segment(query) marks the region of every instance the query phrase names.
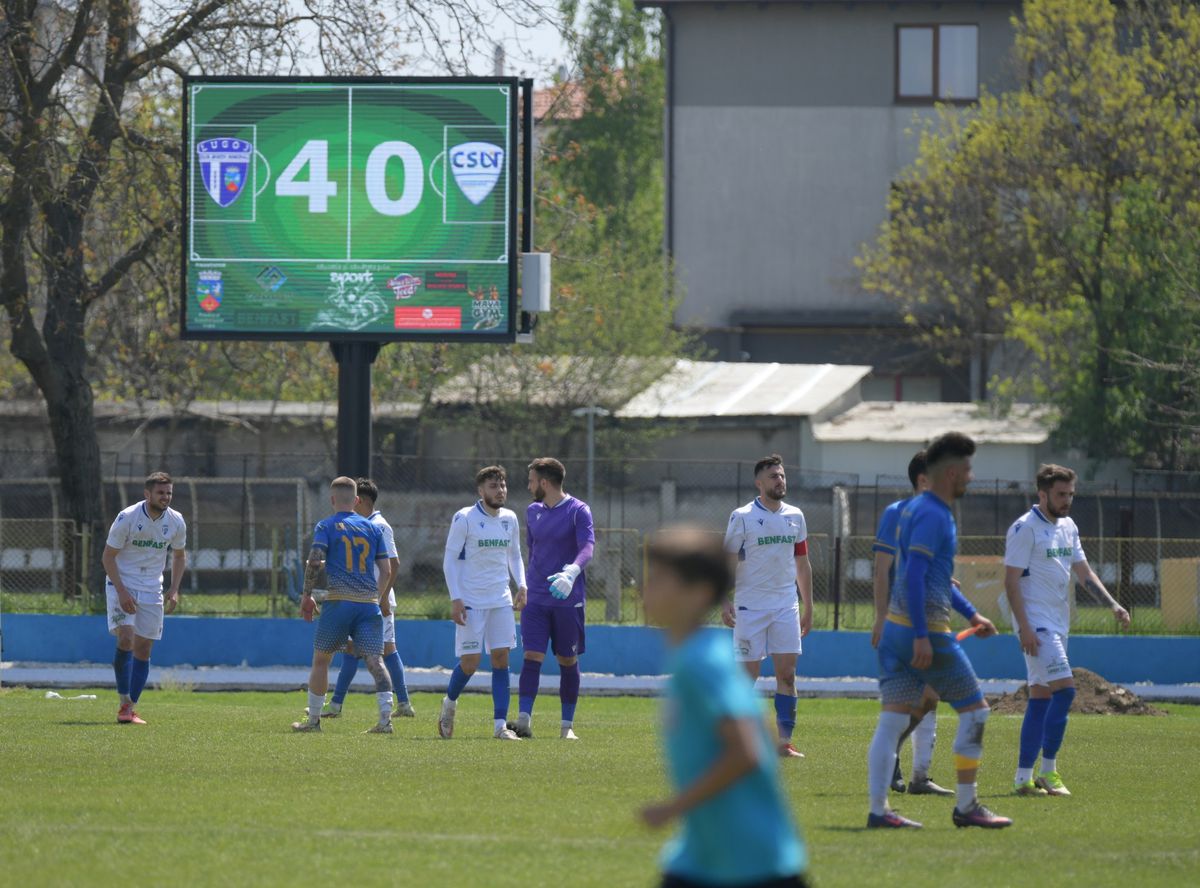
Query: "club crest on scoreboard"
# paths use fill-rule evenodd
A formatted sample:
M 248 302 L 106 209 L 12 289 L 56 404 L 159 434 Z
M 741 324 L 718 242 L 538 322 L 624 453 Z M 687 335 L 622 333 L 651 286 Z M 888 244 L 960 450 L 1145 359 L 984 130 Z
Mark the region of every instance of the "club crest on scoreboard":
M 200 306 L 207 313 L 215 312 L 221 303 L 223 295 L 223 282 L 222 273 L 218 271 L 199 271 L 196 291 Z
M 474 205 L 479 205 L 489 196 L 495 187 L 504 168 L 505 149 L 489 142 L 472 141 L 459 144 L 449 150 L 450 166 L 454 180 L 465 197 Z
M 237 138 L 215 138 L 202 141 L 197 144 L 197 152 L 202 180 L 209 195 L 219 207 L 227 207 L 234 203 L 245 189 L 248 180 L 254 148 L 250 141 Z

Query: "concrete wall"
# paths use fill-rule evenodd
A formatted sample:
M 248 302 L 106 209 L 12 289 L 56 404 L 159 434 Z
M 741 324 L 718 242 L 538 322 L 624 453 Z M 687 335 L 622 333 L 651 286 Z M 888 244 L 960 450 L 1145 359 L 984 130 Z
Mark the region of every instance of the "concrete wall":
M 192 665 L 303 666 L 311 662 L 313 626 L 300 620 L 168 617 L 163 640 L 155 646 L 153 661 L 157 666 Z M 1200 681 L 1200 637 L 1074 636 L 1071 640 L 1071 662 L 1119 682 L 1187 683 Z M 24 662 L 110 663 L 114 646 L 103 617 L 70 617 L 28 614 L 4 616 L 4 660 Z M 667 652 L 661 632 L 643 627 L 597 625 L 587 628 L 587 652 L 582 659 L 584 671 L 622 675 L 660 675 Z M 868 633 L 814 631 L 807 637 L 799 672 L 812 677 L 871 676 L 878 672 Z M 453 667 L 453 627 L 449 621 L 397 621 L 397 642 L 406 663 L 414 667 Z M 964 643 L 980 678 L 1024 678 L 1024 663 L 1013 637 Z M 545 671 L 553 675 L 557 667 L 549 657 Z M 728 634 L 728 629 L 705 630 Z
M 861 294 L 851 260 L 879 228 L 892 178 L 915 157 L 914 118 L 930 119 L 933 110 L 894 103 L 896 23 L 978 23 L 980 82 L 997 91 L 1009 83 L 1010 19 L 1020 4 L 739 4 L 673 6 L 669 12 L 674 26 L 672 49 L 671 238 L 685 294 L 677 316 L 681 323 L 725 326 L 734 310 L 792 312 L 803 309 L 876 310 L 882 304 Z

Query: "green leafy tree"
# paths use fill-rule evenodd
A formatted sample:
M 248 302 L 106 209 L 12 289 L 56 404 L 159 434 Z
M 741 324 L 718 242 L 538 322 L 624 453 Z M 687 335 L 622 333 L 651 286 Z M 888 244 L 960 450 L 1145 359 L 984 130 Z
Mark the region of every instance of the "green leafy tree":
M 1126 11 L 1102 0 L 1031 0 L 1016 24 L 1015 70 L 1023 72 L 1017 89 L 999 96 L 984 96 L 973 110 L 942 110 L 936 125 L 922 134 L 917 162 L 902 176 L 889 201 L 889 220 L 860 259 L 864 286 L 897 300 L 920 338 L 956 365 L 995 351 L 997 341 L 1022 350 L 1024 359 L 1010 379 L 997 379 L 992 393 L 1002 398 L 1032 395 L 1059 408 L 1061 444 L 1085 447 L 1094 458 L 1131 457 L 1146 465 L 1176 465 L 1196 448 L 1179 421 L 1181 406 L 1187 353 L 1193 352 L 1200 308 L 1194 297 L 1198 280 L 1194 236 L 1200 216 L 1200 65 L 1200 9 L 1179 0 L 1152 0 Z
M 458 346 L 441 353 L 443 378 L 426 391 L 440 418 L 469 431 L 479 454 L 568 453 L 571 437 L 586 422 L 571 411 L 588 404 L 615 409 L 664 373 L 677 358 L 695 347 L 691 337 L 673 328 L 674 305 L 666 297 L 670 270 L 663 250 L 663 115 L 665 90 L 659 14 L 637 10 L 630 0 L 603 0 L 582 8 L 571 0 L 562 5 L 565 21 L 580 25 L 570 33 L 577 67 L 573 80 L 554 87 L 558 98 L 539 133 L 535 235 L 537 248 L 553 254 L 553 310 L 538 322 L 534 345 L 499 350 Z M 602 422 L 596 440 L 605 457 L 619 457 L 639 450 L 654 433 L 652 429 L 619 428 Z

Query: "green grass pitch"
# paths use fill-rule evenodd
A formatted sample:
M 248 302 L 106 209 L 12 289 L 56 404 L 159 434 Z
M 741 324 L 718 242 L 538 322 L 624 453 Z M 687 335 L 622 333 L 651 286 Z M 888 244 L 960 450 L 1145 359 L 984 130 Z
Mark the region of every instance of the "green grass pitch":
M 638 807 L 666 792 L 656 739 L 657 701 L 585 697 L 580 703 L 577 745 L 557 741 L 557 699 L 545 695 L 538 704 L 534 742 L 502 743 L 490 740 L 490 703 L 484 694 L 463 697 L 454 741 L 435 738 L 436 696 L 416 696 L 417 720 L 399 720 L 393 737 L 360 735 L 373 722 L 373 696 L 352 694 L 344 716 L 318 736 L 296 736 L 287 729 L 305 704 L 303 694 L 147 692 L 139 708 L 151 724 L 145 727 L 115 725 L 115 696 L 102 690 L 98 701 L 46 701 L 41 690 L 0 691 L 0 871 L 8 885 L 229 885 L 337 884 L 649 886 L 655 882 L 657 852 L 665 836 L 644 830 L 634 817 Z M 897 808 L 927 823 L 921 833 L 865 832 L 865 753 L 878 706 L 870 701 L 805 700 L 800 703 L 798 741 L 808 758 L 782 764 L 784 779 L 810 848 L 813 885 L 1097 886 L 1195 885 L 1200 870 L 1200 707 L 1174 706 L 1165 718 L 1076 716 L 1071 723 L 1059 766 L 1075 795 L 1068 799 L 1017 799 L 1008 795 L 1020 719 L 994 716 L 988 727 L 980 793 L 987 804 L 1017 820 L 1006 832 L 956 831 L 950 823 L 951 799 L 898 797 Z M 954 716 L 943 706 L 934 777 L 950 784 Z

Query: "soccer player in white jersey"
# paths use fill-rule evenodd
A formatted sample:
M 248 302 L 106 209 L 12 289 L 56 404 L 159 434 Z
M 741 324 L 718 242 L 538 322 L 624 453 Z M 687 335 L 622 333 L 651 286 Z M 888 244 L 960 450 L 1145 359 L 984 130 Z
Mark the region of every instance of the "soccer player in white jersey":
M 1027 666 L 1029 698 L 1021 730 L 1015 793 L 1026 796 L 1070 796 L 1059 774 L 1056 758 L 1064 737 L 1070 708 L 1076 693 L 1067 651 L 1072 596 L 1076 580 L 1111 609 L 1121 627 L 1130 625 L 1130 614 L 1116 602 L 1087 562 L 1077 527 L 1069 515 L 1075 492 L 1076 472 L 1058 465 L 1042 465 L 1036 476 L 1038 503 L 1016 521 L 1008 531 L 1005 555 L 1005 589 L 1013 622 Z M 1041 773 L 1035 780 L 1033 772 L 1040 750 L 1042 761 Z
M 460 659 L 451 675 L 438 722 L 438 734 L 444 739 L 452 738 L 458 698 L 480 664 L 482 652 L 490 655 L 494 727 L 493 736 L 501 740 L 520 740 L 516 733 L 506 726 L 510 695 L 509 654 L 516 644 L 515 610 L 523 609 L 528 594 L 520 546 L 520 530 L 516 513 L 504 507 L 507 497 L 506 473 L 504 467 L 493 465 L 479 469 L 475 478 L 479 500 L 473 505 L 459 510 L 453 517 L 447 539 L 443 566 L 452 606 L 452 618 L 455 624 L 455 653 Z M 511 592 L 510 578 L 518 586 L 515 600 Z
M 795 683 L 796 664 L 802 648 L 801 640 L 812 627 L 812 570 L 808 555 L 806 522 L 801 510 L 784 502 L 787 490 L 785 469 L 778 453 L 758 460 L 753 471 L 758 497 L 732 512 L 725 536 L 725 549 L 738 558 L 734 599 L 723 607 L 723 621 L 734 630 L 735 653 L 753 680 L 758 678 L 763 658 L 771 656 L 776 678 L 775 710 L 779 736 L 779 752 L 782 757 L 804 757 L 792 743 L 797 707 Z M 797 587 L 804 607 L 802 612 L 797 597 Z
M 383 537 L 384 549 L 388 559 L 388 574 L 384 579 L 388 592 L 389 613 L 383 618 L 384 664 L 392 680 L 394 696 L 393 717 L 415 717 L 415 711 L 410 701 L 404 675 L 404 667 L 396 645 L 394 610 L 396 606 L 394 585 L 400 566 L 393 528 L 376 507 L 379 497 L 379 488 L 371 479 L 359 478 L 356 483 L 358 499 L 354 512 L 379 527 Z M 331 700 L 321 712 L 322 718 L 340 718 L 345 699 L 362 660 L 356 655 L 352 641 L 348 640 Z
M 171 614 L 178 606 L 180 586 L 186 565 L 186 524 L 180 513 L 170 508 L 173 494 L 173 481 L 166 472 L 157 472 L 147 476 L 144 487 L 145 499 L 121 511 L 111 526 L 102 558 L 106 576 L 107 623 L 110 632 L 118 638 L 113 665 L 120 702 L 117 721 L 124 724 L 146 724 L 134 709 L 147 680 L 153 643 L 162 637 L 164 613 Z M 171 555 L 171 585 L 164 599 L 162 579 L 168 550 Z

